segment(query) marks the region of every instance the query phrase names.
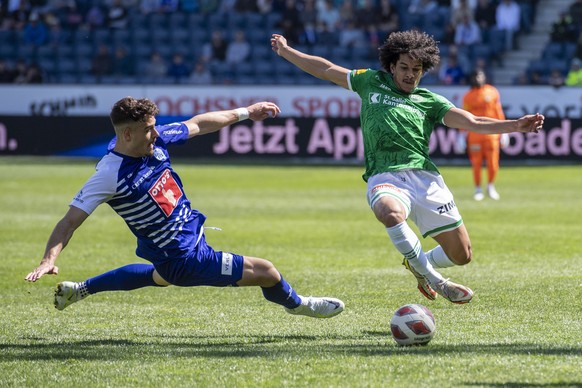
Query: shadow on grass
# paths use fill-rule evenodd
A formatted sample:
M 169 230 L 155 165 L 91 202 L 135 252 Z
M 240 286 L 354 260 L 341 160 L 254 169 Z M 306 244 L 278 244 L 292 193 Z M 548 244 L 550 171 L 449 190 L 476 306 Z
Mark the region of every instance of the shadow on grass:
M 145 336 L 140 340 L 120 339 L 70 340 L 62 339 L 56 342 L 43 338 L 21 338 L 22 343 L 0 343 L 3 361 L 32 360 L 57 360 L 70 359 L 93 360 L 126 360 L 139 359 L 156 354 L 175 357 L 187 357 L 244 358 L 253 357 L 284 358 L 295 355 L 305 358 L 313 357 L 317 358 L 324 354 L 371 356 L 400 356 L 404 355 L 429 357 L 459 355 L 466 357 L 481 355 L 538 355 L 581 356 L 582 346 L 568 347 L 542 346 L 530 343 L 496 344 L 467 344 L 449 345 L 431 344 L 421 347 L 400 347 L 390 341 L 388 332 L 365 332 L 362 336 L 342 337 L 288 335 L 246 336 L 235 335 L 225 336 L 192 335 L 182 336 Z M 381 337 L 385 340 L 379 342 L 376 337 Z

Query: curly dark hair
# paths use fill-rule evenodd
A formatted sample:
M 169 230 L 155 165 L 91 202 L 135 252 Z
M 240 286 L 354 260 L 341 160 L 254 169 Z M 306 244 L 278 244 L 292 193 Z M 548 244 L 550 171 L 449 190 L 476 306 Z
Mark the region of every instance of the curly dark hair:
M 159 113 L 159 109 L 154 102 L 146 98 L 138 99 L 131 97 L 125 97 L 114 104 L 110 113 L 110 118 L 114 127 L 124 124 L 129 124 L 137 122 L 143 122 L 147 121 L 149 117 L 154 117 Z
M 429 34 L 416 30 L 411 30 L 407 31 L 402 31 L 392 32 L 383 44 L 379 48 L 379 59 L 382 66 L 386 71 L 390 72 L 390 65 L 396 63 L 402 54 L 408 54 L 413 58 L 421 61 L 424 73 L 425 72 L 437 66 L 440 61 L 440 51 L 438 47 L 438 42 Z

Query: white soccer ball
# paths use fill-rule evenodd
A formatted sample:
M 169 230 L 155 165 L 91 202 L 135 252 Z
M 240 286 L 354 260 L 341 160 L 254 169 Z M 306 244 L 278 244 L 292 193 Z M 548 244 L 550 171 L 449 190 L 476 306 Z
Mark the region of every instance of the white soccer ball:
M 404 346 L 417 345 L 425 345 L 429 343 L 435 334 L 436 329 L 436 325 L 433 313 L 425 306 L 418 304 L 408 304 L 398 308 L 391 319 L 390 326 L 393 339 L 400 345 Z

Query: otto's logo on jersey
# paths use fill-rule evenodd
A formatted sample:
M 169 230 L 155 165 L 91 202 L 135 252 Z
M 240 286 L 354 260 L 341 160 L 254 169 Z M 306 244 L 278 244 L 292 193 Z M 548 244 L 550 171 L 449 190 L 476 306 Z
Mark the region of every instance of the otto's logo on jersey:
M 380 103 L 380 100 L 382 95 L 379 93 L 370 93 L 369 96 L 370 103 L 376 104 Z
M 355 71 L 355 75 L 357 75 L 365 73 L 368 70 L 366 69 L 358 69 L 356 70 Z
M 154 158 L 160 161 L 162 161 L 166 160 L 166 157 L 162 150 L 159 148 L 155 148 L 154 151 Z
M 170 170 L 166 169 L 159 178 L 149 190 L 148 192 L 167 217 L 170 215 L 176 207 L 183 194 L 181 189 L 171 174 Z

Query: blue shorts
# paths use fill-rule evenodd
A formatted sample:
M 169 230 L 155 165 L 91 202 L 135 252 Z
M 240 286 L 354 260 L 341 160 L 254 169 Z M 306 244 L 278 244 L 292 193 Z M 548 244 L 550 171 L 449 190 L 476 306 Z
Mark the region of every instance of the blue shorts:
M 213 286 L 217 287 L 234 286 L 242 277 L 244 260 L 243 256 L 220 251 L 216 251 L 206 243 L 205 236 L 203 235 L 194 249 L 187 257 L 173 258 L 162 263 L 155 264 L 156 269 L 162 278 L 173 285 L 186 287 L 191 286 Z

